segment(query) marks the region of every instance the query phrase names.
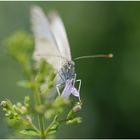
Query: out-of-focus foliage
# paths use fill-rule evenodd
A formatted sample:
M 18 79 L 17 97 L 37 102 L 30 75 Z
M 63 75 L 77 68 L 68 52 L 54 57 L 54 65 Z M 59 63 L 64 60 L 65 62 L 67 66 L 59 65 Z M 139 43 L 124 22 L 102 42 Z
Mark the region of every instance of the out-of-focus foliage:
M 7 48 L 7 50 L 10 56 L 11 56 L 18 61 L 22 63 L 25 61 L 29 61 L 27 59 L 31 58 L 28 56 L 31 56 L 33 51 L 33 40 L 31 36 L 26 33 L 22 32 L 23 33 L 19 32 L 18 32 L 16 33 L 9 39 L 5 40 L 5 45 Z
M 24 72 L 25 80 L 18 82 L 19 86 L 29 89 L 33 93 L 29 96 L 25 96 L 24 105 L 20 102 L 13 104 L 11 100 L 8 99 L 1 101 L 1 106 L 4 112 L 5 118 L 10 128 L 16 129 L 14 135 L 19 134 L 14 138 L 22 138 L 28 136 L 27 138 L 47 138 L 51 136 L 55 137 L 54 133 L 56 133 L 61 124 L 69 125 L 72 124 L 77 124 L 81 123 L 81 118 L 76 115 L 82 108 L 80 101 L 75 104 L 69 98 L 65 99 L 57 94 L 56 90 L 52 90 L 54 86 L 56 74 L 51 65 L 47 61 L 43 59 L 39 61 L 32 61 L 33 47 L 33 40 L 31 36 L 27 33 L 23 32 L 17 32 L 5 40 L 5 46 L 8 53 L 14 60 L 20 64 L 21 68 Z M 45 122 L 48 122 L 47 126 Z M 22 136 L 17 136 L 20 134 Z
M 82 79 L 81 97 L 84 104 L 81 114 L 79 115 L 83 117 L 83 123 L 78 126 L 63 126 L 65 129 L 60 130 L 56 137 L 61 138 L 140 138 L 140 101 L 139 103 L 140 95 L 140 21 L 140 2 L 0 2 L 0 40 L 2 41 L 5 37 L 18 28 L 25 28 L 29 31 L 29 9 L 32 4 L 39 4 L 46 12 L 51 9 L 55 9 L 58 11 L 62 18 L 66 27 L 73 57 L 84 55 L 104 53 L 114 53 L 114 58 L 110 60 L 102 59 L 96 59 L 82 60 L 76 63 L 76 68 L 77 76 Z M 27 95 L 27 91 L 16 87 L 15 82 L 23 78 L 20 74 L 20 70 L 18 66 L 15 62 L 10 60 L 4 52 L 5 48 L 1 44 L 0 51 L 0 99 L 2 100 L 6 97 L 11 99 L 14 101 L 23 99 L 23 95 Z M 7 136 L 11 131 L 5 125 L 0 118 L 0 138 L 7 138 Z M 0 117 L 3 118 L 3 114 L 1 110 Z M 51 111 L 47 114 L 51 114 Z

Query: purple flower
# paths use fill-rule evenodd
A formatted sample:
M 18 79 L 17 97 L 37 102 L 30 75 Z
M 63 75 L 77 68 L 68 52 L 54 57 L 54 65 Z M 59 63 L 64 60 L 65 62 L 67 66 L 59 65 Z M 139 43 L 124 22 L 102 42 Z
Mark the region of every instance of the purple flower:
M 66 99 L 68 99 L 71 94 L 79 98 L 80 101 L 80 94 L 78 90 L 73 86 L 73 79 L 69 80 L 70 79 L 66 80 L 65 88 L 64 89 L 61 95 L 63 97 Z

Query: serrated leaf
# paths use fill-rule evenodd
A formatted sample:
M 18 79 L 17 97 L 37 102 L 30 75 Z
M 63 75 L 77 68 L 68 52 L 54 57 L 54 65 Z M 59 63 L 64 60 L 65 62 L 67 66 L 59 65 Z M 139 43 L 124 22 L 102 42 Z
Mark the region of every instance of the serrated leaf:
M 32 136 L 39 136 L 39 135 L 35 130 L 31 129 L 24 129 L 26 130 L 21 130 L 20 133 L 25 135 Z

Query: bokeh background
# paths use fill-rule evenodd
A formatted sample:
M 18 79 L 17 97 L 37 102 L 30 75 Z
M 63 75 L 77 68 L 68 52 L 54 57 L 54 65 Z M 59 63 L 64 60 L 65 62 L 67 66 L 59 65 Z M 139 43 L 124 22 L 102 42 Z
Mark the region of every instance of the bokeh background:
M 57 134 L 57 138 L 140 138 L 140 2 L 0 2 L 0 100 L 7 98 L 11 99 L 13 102 L 22 101 L 25 95 L 30 94 L 29 91 L 21 88 L 16 85 L 16 81 L 23 79 L 19 65 L 8 57 L 5 51 L 5 49 L 2 43 L 4 39 L 15 31 L 20 30 L 30 31 L 30 23 L 29 18 L 30 6 L 33 4 L 41 5 L 46 14 L 49 10 L 54 9 L 58 11 L 62 18 L 66 28 L 71 48 L 72 56 L 73 58 L 78 56 L 95 54 L 106 53 L 114 53 L 114 59 L 105 59 L 101 58 L 95 59 L 87 59 L 76 62 L 76 71 L 78 75 L 78 78 L 82 79 L 81 97 L 83 102 L 83 108 L 79 115 L 83 117 L 83 123 L 77 126 L 61 126 Z M 0 107 L 0 138 L 7 138 L 11 132 L 11 131 L 3 121 L 3 113 Z

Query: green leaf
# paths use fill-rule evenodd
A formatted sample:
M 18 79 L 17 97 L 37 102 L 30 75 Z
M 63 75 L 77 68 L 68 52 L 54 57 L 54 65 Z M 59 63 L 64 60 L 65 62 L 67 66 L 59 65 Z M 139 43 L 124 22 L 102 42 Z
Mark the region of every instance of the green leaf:
M 59 125 L 59 123 L 57 122 L 55 122 L 50 129 L 49 129 L 47 134 L 52 134 L 56 132 L 57 132 Z
M 48 109 L 45 113 L 45 118 L 48 119 L 52 118 L 55 114 L 55 110 L 51 109 Z
M 58 109 L 56 108 L 65 107 L 68 103 L 69 105 L 69 102 L 65 100 L 60 96 L 58 96 L 54 102 L 53 104 L 53 108 Z
M 56 133 L 56 130 L 51 130 L 51 131 L 46 134 L 50 135 Z
M 76 113 L 75 112 L 74 113 L 72 109 L 68 114 L 67 117 L 67 119 L 72 119 L 76 117 Z
M 35 111 L 40 114 L 43 114 L 45 111 L 45 107 L 42 103 L 41 105 L 36 105 L 35 107 Z
M 30 97 L 29 96 L 25 96 L 24 100 L 24 104 L 27 110 L 29 111 L 30 107 Z
M 21 130 L 20 133 L 25 135 L 32 136 L 39 136 L 39 135 L 35 130 L 31 129 L 24 129 L 26 130 Z
M 23 81 L 18 81 L 17 84 L 18 86 L 26 88 L 31 88 L 32 87 L 32 83 L 26 80 L 21 80 Z
M 47 89 L 49 89 L 53 86 L 53 82 L 56 74 L 54 73 L 54 69 L 53 68 L 46 60 L 42 59 L 41 60 L 40 62 L 39 60 L 39 64 L 38 62 L 36 67 L 38 72 L 37 73 L 36 80 L 38 84 L 48 83 L 46 85 Z
M 57 122 L 55 122 L 53 126 L 52 126 L 50 130 L 52 131 L 53 130 L 57 130 L 59 126 L 59 123 Z
M 69 120 L 65 123 L 68 125 L 69 124 L 78 124 L 82 122 L 82 118 L 81 117 L 77 117 L 71 120 Z
M 7 39 L 6 39 L 4 43 L 7 48 L 8 54 L 14 58 L 15 59 L 21 62 L 26 61 L 31 54 L 33 50 L 33 40 L 31 35 L 25 32 L 21 31 L 20 32 L 16 32 L 11 36 Z

